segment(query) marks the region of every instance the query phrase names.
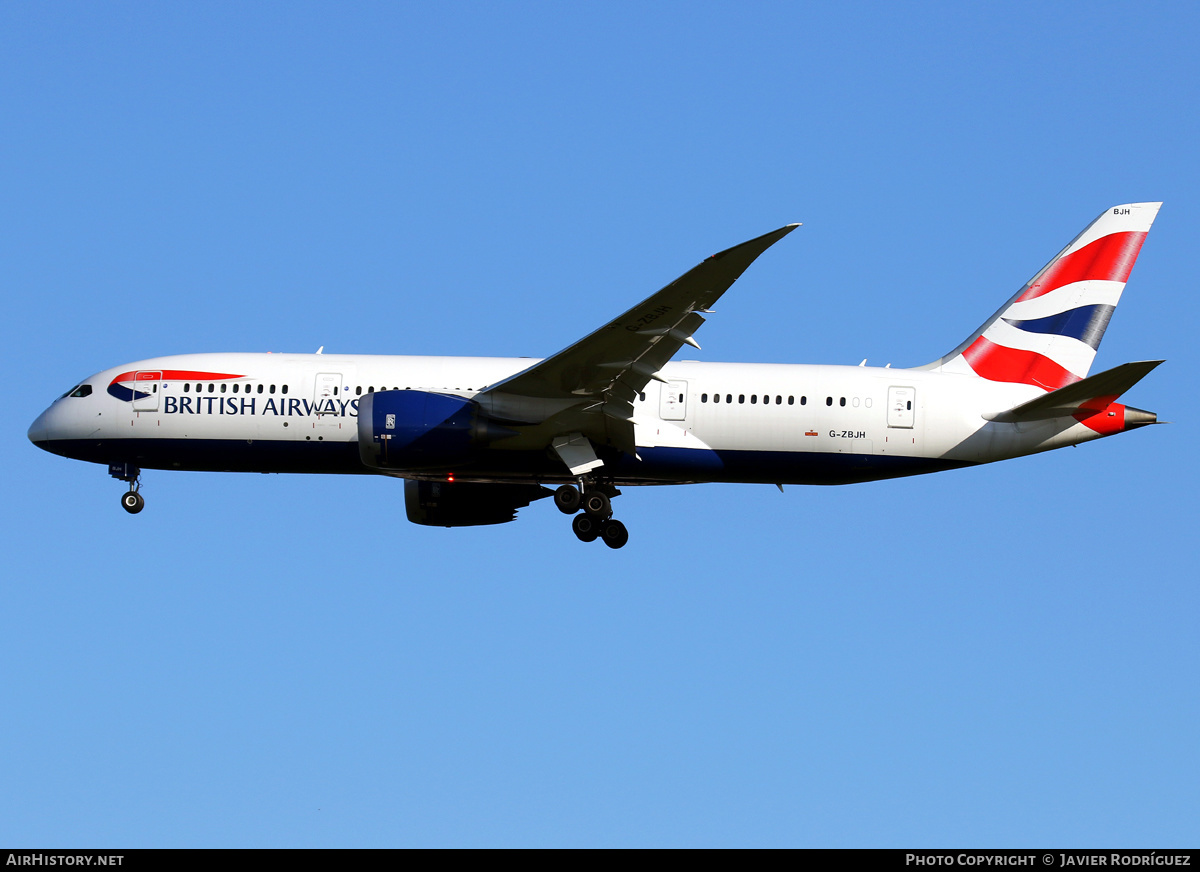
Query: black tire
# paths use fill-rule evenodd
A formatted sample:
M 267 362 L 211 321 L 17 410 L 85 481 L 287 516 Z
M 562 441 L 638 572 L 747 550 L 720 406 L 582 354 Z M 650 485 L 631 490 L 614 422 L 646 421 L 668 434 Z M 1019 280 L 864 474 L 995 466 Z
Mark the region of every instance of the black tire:
M 576 515 L 572 523 L 572 529 L 575 534 L 581 541 L 588 542 L 594 541 L 600 534 L 600 526 L 599 522 L 587 513 Z
M 565 514 L 574 515 L 579 509 L 582 499 L 580 492 L 575 486 L 568 484 L 564 484 L 555 491 L 554 498 L 554 502 L 558 509 Z
M 125 493 L 121 499 L 121 505 L 129 514 L 138 514 L 144 507 L 144 500 L 138 492 L 132 490 Z
M 611 517 L 612 512 L 610 498 L 601 491 L 593 490 L 588 492 L 583 496 L 582 505 L 585 512 L 594 518 L 604 520 Z
M 610 519 L 601 523 L 600 528 L 600 536 L 608 547 L 614 549 L 618 549 L 624 546 L 628 541 L 628 531 L 623 523 L 614 519 Z

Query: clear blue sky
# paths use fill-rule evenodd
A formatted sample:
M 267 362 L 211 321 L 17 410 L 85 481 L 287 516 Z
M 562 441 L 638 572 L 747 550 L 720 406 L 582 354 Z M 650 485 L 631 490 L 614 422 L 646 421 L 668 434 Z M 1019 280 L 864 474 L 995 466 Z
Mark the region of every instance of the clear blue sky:
M 0 11 L 0 353 L 16 381 L 3 430 L 5 568 L 0 581 L 0 844 L 65 846 L 730 845 L 867 846 L 1195 846 L 1200 835 L 1196 374 L 1200 13 L 1192 3 L 604 4 L 6 3 Z M 1167 358 L 1126 400 L 1176 423 L 1040 456 L 916 479 L 829 489 L 722 485 L 627 490 L 617 506 L 633 537 L 622 552 L 580 544 L 548 501 L 501 528 L 443 530 L 408 525 L 399 482 L 378 478 L 146 473 L 147 511 L 126 516 L 105 469 L 38 452 L 24 431 L 51 399 L 93 371 L 150 356 L 201 350 L 540 355 L 558 350 L 716 251 L 794 220 L 806 224 L 755 263 L 699 334 L 699 359 L 920 365 L 951 349 L 1106 206 L 1144 199 L 1165 201 L 1095 365 Z

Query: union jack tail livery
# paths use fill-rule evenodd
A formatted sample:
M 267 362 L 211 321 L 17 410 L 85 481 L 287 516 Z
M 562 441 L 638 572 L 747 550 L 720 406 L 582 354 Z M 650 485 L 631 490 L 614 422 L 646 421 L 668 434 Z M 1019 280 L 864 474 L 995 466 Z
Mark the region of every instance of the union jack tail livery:
M 1015 294 L 1005 305 L 953 352 L 923 369 L 972 374 L 994 381 L 1027 384 L 1051 392 L 1086 378 L 1098 347 L 1144 241 L 1162 203 L 1156 202 L 1119 205 L 1105 211 Z

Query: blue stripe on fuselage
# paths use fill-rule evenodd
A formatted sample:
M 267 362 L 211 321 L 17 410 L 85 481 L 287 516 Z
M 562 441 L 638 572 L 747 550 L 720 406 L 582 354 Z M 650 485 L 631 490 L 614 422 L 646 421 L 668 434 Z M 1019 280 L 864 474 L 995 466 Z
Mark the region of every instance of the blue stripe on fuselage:
M 657 447 L 638 449 L 642 460 L 603 451 L 606 462 L 599 476 L 622 484 L 690 482 L 739 482 L 828 485 L 861 482 L 913 475 L 973 465 L 967 462 L 931 458 L 815 452 L 739 451 Z M 128 438 L 124 439 L 38 441 L 37 446 L 58 455 L 105 464 L 116 462 L 130 463 L 145 469 L 170 469 L 203 471 L 329 473 L 376 473 L 360 461 L 357 441 L 302 441 Z M 542 452 L 492 451 L 479 453 L 469 464 L 445 467 L 464 479 L 483 478 L 494 480 L 561 482 L 575 481 L 558 460 Z

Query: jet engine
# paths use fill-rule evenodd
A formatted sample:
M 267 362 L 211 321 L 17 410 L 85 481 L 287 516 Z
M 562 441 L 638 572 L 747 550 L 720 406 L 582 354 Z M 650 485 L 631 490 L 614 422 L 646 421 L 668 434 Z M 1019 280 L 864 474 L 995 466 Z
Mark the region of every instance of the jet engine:
M 533 484 L 523 484 L 417 481 L 409 480 L 405 482 L 405 501 L 408 520 L 419 525 L 453 527 L 498 524 L 515 520 L 517 510 L 554 493 L 548 488 Z
M 464 397 L 413 390 L 394 390 L 371 393 L 360 398 L 358 421 L 360 458 L 370 468 L 404 470 L 454 468 L 468 463 L 493 440 L 514 435 L 513 431 L 488 421 L 477 403 Z

